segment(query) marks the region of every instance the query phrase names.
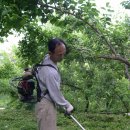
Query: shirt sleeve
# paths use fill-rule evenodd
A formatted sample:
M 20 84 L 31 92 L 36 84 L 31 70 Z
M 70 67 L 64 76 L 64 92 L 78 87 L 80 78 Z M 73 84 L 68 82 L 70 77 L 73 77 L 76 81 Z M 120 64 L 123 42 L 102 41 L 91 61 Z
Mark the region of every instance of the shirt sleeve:
M 63 106 L 67 108 L 70 104 L 64 97 L 61 91 L 60 90 L 60 82 L 58 78 L 58 72 L 55 70 L 52 68 L 48 70 L 48 74 L 47 72 L 45 78 L 45 83 L 47 88 L 49 92 L 49 94 L 52 100 L 57 104 L 61 106 Z M 52 71 L 51 72 L 52 69 L 54 70 Z

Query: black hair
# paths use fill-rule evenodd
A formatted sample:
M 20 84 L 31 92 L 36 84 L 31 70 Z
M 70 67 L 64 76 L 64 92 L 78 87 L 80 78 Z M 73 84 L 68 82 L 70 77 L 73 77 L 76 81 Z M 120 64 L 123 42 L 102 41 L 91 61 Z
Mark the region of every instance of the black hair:
M 49 40 L 48 45 L 48 51 L 52 52 L 53 53 L 56 47 L 56 45 L 59 45 L 64 44 L 66 46 L 64 41 L 62 39 L 56 38 L 52 38 L 54 39 Z

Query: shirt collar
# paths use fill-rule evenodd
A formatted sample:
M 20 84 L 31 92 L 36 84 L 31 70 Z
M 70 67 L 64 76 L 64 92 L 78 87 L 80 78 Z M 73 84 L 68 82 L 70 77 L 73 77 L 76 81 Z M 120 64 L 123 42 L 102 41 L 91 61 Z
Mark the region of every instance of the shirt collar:
M 50 64 L 53 65 L 58 71 L 58 68 L 56 64 L 50 59 L 50 55 L 48 54 L 46 55 L 45 56 L 45 57 L 42 63 L 43 64 Z

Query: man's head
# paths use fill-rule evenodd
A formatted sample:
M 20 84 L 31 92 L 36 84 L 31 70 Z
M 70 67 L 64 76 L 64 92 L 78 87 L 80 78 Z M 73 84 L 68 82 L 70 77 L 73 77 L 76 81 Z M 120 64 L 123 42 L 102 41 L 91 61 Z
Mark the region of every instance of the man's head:
M 55 63 L 59 62 L 63 59 L 66 52 L 66 48 L 65 43 L 63 40 L 55 38 L 56 39 L 51 39 L 48 44 L 49 55 L 50 55 L 51 60 Z

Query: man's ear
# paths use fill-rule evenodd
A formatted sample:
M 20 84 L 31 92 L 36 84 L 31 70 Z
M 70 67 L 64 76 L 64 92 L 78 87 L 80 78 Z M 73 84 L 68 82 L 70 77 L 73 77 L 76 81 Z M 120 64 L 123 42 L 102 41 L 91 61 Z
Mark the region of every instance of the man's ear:
M 52 59 L 53 55 L 53 53 L 49 51 L 48 53 L 51 59 Z
M 48 54 L 51 55 L 52 55 L 52 52 L 49 51 Z
M 48 53 L 49 55 L 53 55 L 55 53 L 50 51 Z

